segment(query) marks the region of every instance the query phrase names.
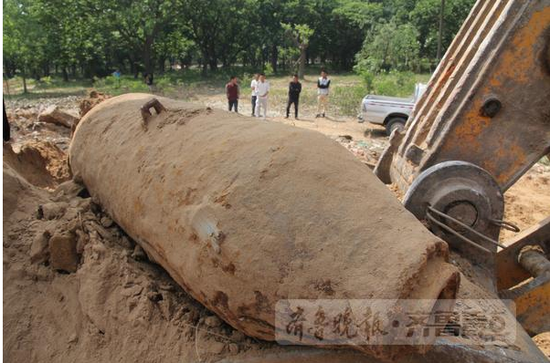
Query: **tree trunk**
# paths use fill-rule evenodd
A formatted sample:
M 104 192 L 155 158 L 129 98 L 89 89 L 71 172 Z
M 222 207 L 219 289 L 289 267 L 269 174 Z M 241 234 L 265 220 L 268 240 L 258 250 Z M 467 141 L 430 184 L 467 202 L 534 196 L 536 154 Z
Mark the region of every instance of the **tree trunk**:
M 230 65 L 229 58 L 224 55 L 222 58 L 222 68 L 227 69 L 231 66 Z
M 63 67 L 62 70 L 63 79 L 66 83 L 67 81 L 68 83 L 69 77 L 66 67 Z
M 143 53 L 143 61 L 145 69 L 145 72 L 148 74 L 153 75 L 154 71 L 154 69 L 152 61 L 152 52 L 153 40 L 151 36 L 148 36 L 144 44 Z
M 23 93 L 26 94 L 28 93 L 26 78 L 25 74 L 22 75 L 23 89 Z
M 300 47 L 300 51 L 299 70 L 298 75 L 300 79 L 304 79 L 305 77 L 305 72 L 307 53 L 306 54 L 307 46 L 303 45 L 301 45 Z
M 206 77 L 207 73 L 208 62 L 206 61 L 207 57 L 206 53 L 203 50 L 202 55 L 202 57 L 198 60 L 199 66 L 200 69 L 201 67 L 201 75 Z
M 211 56 L 208 61 L 210 69 L 210 70 L 214 72 L 217 71 L 218 68 L 217 63 L 217 58 L 212 56 Z
M 166 59 L 162 57 L 161 56 L 161 60 L 160 58 L 158 65 L 159 65 L 159 71 L 162 75 L 165 71 L 165 65 Z
M 271 66 L 274 73 L 278 72 L 277 71 L 278 61 L 278 50 L 276 44 L 272 45 L 271 56 Z
M 45 62 L 43 66 L 43 70 L 44 76 L 50 76 L 50 66 L 49 62 Z
M 139 75 L 139 69 L 134 61 L 131 57 L 128 57 L 128 59 L 130 67 L 130 72 L 134 77 L 134 79 L 137 79 Z

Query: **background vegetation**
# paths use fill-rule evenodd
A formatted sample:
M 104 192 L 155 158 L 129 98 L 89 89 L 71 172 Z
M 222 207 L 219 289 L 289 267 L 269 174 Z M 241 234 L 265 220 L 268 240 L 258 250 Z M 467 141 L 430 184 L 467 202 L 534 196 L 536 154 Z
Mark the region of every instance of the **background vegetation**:
M 72 79 L 86 79 L 103 87 L 114 86 L 115 79 L 109 77 L 117 68 L 124 75 L 117 90 L 141 88 L 143 73 L 155 74 L 155 82 L 159 88 L 180 87 L 183 80 L 220 79 L 233 72 L 243 76 L 254 71 L 264 70 L 269 74 L 286 74 L 311 65 L 326 67 L 333 72 L 355 71 L 360 74 L 368 90 L 397 95 L 400 91 L 384 85 L 384 78 L 397 78 L 396 84 L 408 82 L 412 77 L 397 76 L 431 72 L 437 63 L 437 54 L 441 0 L 3 0 L 4 78 L 20 77 L 25 92 L 29 78 L 36 80 L 30 84 L 47 87 L 59 76 L 67 83 Z M 446 49 L 473 5 L 474 0 L 446 0 L 443 15 L 442 47 Z
M 123 75 L 118 81 L 113 75 L 93 80 L 81 79 L 65 81 L 60 77 L 44 77 L 40 80 L 29 79 L 27 83 L 29 93 L 22 93 L 22 79 L 17 75 L 4 83 L 4 94 L 7 99 L 15 101 L 32 99 L 38 101 L 45 99 L 72 96 L 84 96 L 90 88 L 112 95 L 133 92 L 151 92 L 141 78 L 136 79 L 131 75 Z M 224 90 L 228 74 L 222 69 L 204 78 L 198 68 L 169 72 L 158 77 L 155 87 L 155 94 L 209 105 L 222 108 L 226 108 Z M 333 83 L 330 104 L 330 113 L 334 115 L 355 117 L 359 114 L 361 101 L 366 91 L 362 78 L 354 72 L 349 71 L 330 75 Z M 427 83 L 430 75 L 407 72 L 390 71 L 378 74 L 373 83 L 372 93 L 403 97 L 410 97 L 417 82 Z M 270 109 L 282 115 L 286 107 L 287 87 L 290 78 L 286 73 L 268 76 L 272 89 L 270 96 Z M 303 83 L 300 107 L 302 114 L 314 114 L 316 105 L 316 78 L 318 74 L 318 67 L 308 67 L 306 71 L 306 78 Z M 248 86 L 252 75 L 241 68 L 233 68 L 227 71 L 237 74 L 241 81 L 241 99 L 240 106 L 249 105 L 250 90 Z

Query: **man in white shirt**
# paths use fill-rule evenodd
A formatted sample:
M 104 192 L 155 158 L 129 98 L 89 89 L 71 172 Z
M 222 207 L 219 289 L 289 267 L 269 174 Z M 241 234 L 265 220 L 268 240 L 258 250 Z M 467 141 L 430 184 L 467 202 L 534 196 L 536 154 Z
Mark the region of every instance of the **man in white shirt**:
M 318 97 L 318 102 L 317 113 L 316 118 L 321 117 L 325 117 L 326 110 L 328 103 L 329 95 L 330 79 L 328 78 L 328 74 L 325 70 L 321 70 L 321 78 L 320 76 L 317 83 Z
M 268 96 L 270 88 L 269 82 L 266 81 L 265 74 L 261 73 L 257 85 L 256 84 L 257 98 L 255 112 L 255 117 L 260 117 L 261 110 L 263 110 L 263 118 L 265 121 L 267 114 L 267 104 Z
M 258 82 L 259 74 L 255 73 L 251 82 L 250 89 L 251 87 L 251 96 L 252 112 L 252 116 L 255 116 L 255 110 L 257 99 L 258 93 L 257 95 L 256 87 Z

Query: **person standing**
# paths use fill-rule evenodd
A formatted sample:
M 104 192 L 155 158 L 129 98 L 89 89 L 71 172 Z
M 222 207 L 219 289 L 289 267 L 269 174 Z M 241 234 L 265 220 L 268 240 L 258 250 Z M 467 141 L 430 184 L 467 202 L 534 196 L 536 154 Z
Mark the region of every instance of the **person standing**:
M 144 77 L 146 85 L 149 87 L 150 92 L 154 93 L 154 83 L 153 74 L 147 73 L 145 73 Z
M 121 74 L 120 70 L 116 69 L 114 73 L 112 74 L 115 79 L 115 86 L 117 89 L 120 88 L 120 82 Z
M 265 121 L 267 114 L 267 110 L 268 96 L 270 88 L 270 85 L 266 78 L 264 73 L 260 73 L 259 80 L 256 86 L 257 94 L 257 98 L 255 110 L 255 116 L 260 118 L 261 110 L 263 110 L 263 118 Z
M 302 86 L 298 79 L 298 75 L 294 73 L 292 80 L 289 84 L 288 99 L 286 113 L 286 117 L 284 118 L 289 118 L 290 108 L 293 103 L 294 105 L 295 119 L 298 119 L 298 115 L 299 99 L 302 88 Z
M 237 114 L 238 112 L 238 101 L 240 94 L 240 92 L 238 84 L 238 80 L 236 76 L 231 76 L 230 79 L 229 83 L 227 83 L 225 87 L 226 89 L 226 94 L 228 101 L 228 110 L 231 111 L 232 107 Z
M 325 117 L 326 109 L 328 104 L 329 96 L 330 79 L 328 78 L 328 74 L 325 70 L 321 70 L 321 75 L 318 80 L 317 84 L 318 96 L 318 102 L 317 113 L 316 118 L 321 117 Z
M 256 88 L 257 86 L 259 75 L 258 73 L 255 73 L 250 85 L 251 89 L 251 96 L 252 112 L 252 116 L 255 116 L 255 109 L 257 100 L 257 96 L 258 96 Z

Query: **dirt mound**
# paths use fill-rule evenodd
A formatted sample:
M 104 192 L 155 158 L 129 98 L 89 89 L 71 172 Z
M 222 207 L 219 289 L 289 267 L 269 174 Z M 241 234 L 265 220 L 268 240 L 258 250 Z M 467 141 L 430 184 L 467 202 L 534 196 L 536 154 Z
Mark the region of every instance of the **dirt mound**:
M 80 113 L 79 111 L 80 117 L 82 117 L 98 104 L 105 100 L 109 98 L 109 96 L 103 93 L 93 90 L 89 93 L 88 97 L 81 100 L 79 105 Z
M 16 152 L 26 143 L 40 141 L 48 141 L 54 144 L 62 150 L 66 150 L 70 141 L 70 127 L 60 124 L 43 121 L 48 119 L 40 118 L 39 115 L 46 114 L 47 109 L 52 109 L 56 110 L 53 116 L 67 118 L 73 121 L 78 119 L 74 116 L 76 109 L 68 107 L 63 108 L 64 111 L 54 104 L 46 103 L 44 100 L 34 106 L 29 105 L 24 107 L 21 105 L 12 101 L 7 101 L 7 114 L 11 131 L 11 141 L 13 148 Z
M 46 192 L 33 186 L 15 170 L 8 164 L 4 160 L 3 167 L 3 214 L 4 222 L 11 220 L 12 215 L 19 213 L 25 216 L 32 215 L 35 211 L 38 204 L 46 200 L 47 196 Z M 8 227 L 5 222 L 4 224 L 4 228 Z M 16 216 L 15 220 L 18 220 Z
M 4 359 L 13 362 L 63 362 L 74 361 L 93 362 L 102 361 L 133 362 L 137 361 L 158 362 L 208 361 L 214 357 L 238 354 L 260 347 L 222 322 L 186 294 L 162 269 L 146 260 L 133 241 L 93 203 L 81 186 L 72 182 L 63 183 L 54 193 L 48 193 L 29 184 L 8 165 L 4 163 Z M 56 269 L 53 263 L 57 251 L 51 246 L 55 235 L 69 235 L 75 244 L 77 272 L 70 273 Z
M 27 181 L 36 186 L 46 188 L 53 188 L 62 182 L 68 180 L 71 176 L 67 161 L 67 155 L 54 144 L 48 141 L 34 141 L 30 140 L 22 145 L 19 152 L 15 152 L 10 143 L 4 143 L 3 148 L 3 154 L 4 162 L 10 165 L 16 171 Z
M 63 126 L 68 128 L 72 128 L 74 124 L 78 122 L 79 119 L 69 113 L 62 110 L 58 107 L 54 105 L 47 107 L 44 111 L 42 111 L 38 117 L 39 122 L 51 123 L 57 125 Z
M 385 147 L 386 143 L 387 142 L 374 139 L 367 140 L 354 140 L 351 135 L 340 135 L 333 138 L 352 153 L 360 160 L 372 169 L 374 168 L 379 158 Z

